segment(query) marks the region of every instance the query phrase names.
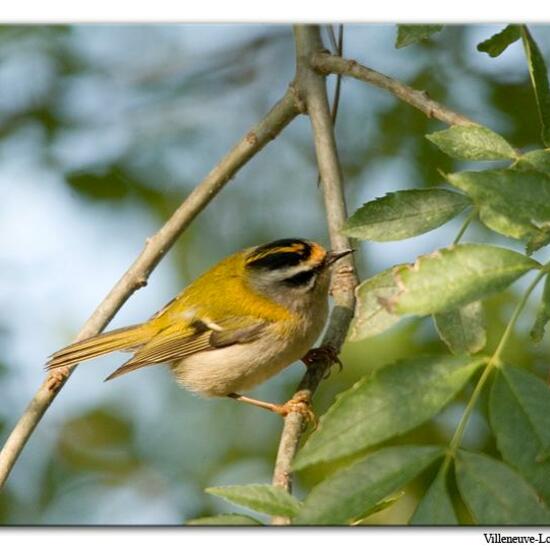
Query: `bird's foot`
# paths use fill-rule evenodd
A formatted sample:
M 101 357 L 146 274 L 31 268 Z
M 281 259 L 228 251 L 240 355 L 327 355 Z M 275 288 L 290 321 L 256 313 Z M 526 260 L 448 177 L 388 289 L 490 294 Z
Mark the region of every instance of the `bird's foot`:
M 297 413 L 303 416 L 306 421 L 312 424 L 316 428 L 319 423 L 311 405 L 310 391 L 305 390 L 301 390 L 294 395 L 292 399 L 281 405 L 277 405 L 277 410 L 273 411 L 284 417 L 291 413 Z
M 340 373 L 343 369 L 343 364 L 339 357 L 336 349 L 331 344 L 317 348 L 313 348 L 307 352 L 305 356 L 301 359 L 307 369 L 317 362 L 324 362 L 328 367 L 324 378 L 328 378 L 331 372 L 330 367 L 337 363 Z
M 316 427 L 318 423 L 316 416 L 311 406 L 310 392 L 305 390 L 301 390 L 294 395 L 292 399 L 283 404 L 276 404 L 258 400 L 238 394 L 232 393 L 227 396 L 241 402 L 250 404 L 270 411 L 285 417 L 291 413 L 297 413 L 303 416 L 306 421 L 310 422 Z

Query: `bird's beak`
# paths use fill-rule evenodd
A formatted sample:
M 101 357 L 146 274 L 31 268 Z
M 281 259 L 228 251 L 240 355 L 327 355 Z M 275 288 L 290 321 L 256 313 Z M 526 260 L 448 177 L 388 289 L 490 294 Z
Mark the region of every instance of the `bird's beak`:
M 327 265 L 331 265 L 338 260 L 343 257 L 355 251 L 353 250 L 355 249 L 343 249 L 345 250 L 335 251 L 329 251 L 327 254 Z

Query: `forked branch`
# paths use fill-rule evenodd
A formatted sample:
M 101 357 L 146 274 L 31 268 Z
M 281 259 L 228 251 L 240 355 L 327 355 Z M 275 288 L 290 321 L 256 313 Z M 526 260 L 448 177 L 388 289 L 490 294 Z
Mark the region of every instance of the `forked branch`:
M 431 99 L 425 91 L 417 90 L 399 81 L 350 60 L 327 53 L 322 44 L 318 27 L 296 26 L 295 31 L 297 58 L 297 90 L 305 105 L 311 121 L 318 165 L 320 171 L 331 245 L 335 248 L 350 248 L 349 240 L 339 232 L 347 217 L 341 169 L 339 163 L 332 122 L 326 92 L 325 75 L 336 74 L 350 76 L 390 92 L 399 99 L 420 110 L 429 117 L 436 118 L 449 125 L 471 125 L 477 123 Z M 332 290 L 335 303 L 321 346 L 329 345 L 338 352 L 343 344 L 354 310 L 354 291 L 357 281 L 352 258 L 348 257 L 341 262 L 342 267 L 333 275 Z M 298 413 L 292 413 L 286 417 L 277 455 L 272 484 L 291 491 L 291 464 L 295 456 L 304 427 L 305 419 Z M 320 361 L 308 369 L 296 391 L 306 390 L 312 395 L 331 366 L 325 361 Z M 284 517 L 273 517 L 273 524 L 286 524 L 290 521 Z
M 438 102 L 430 98 L 427 92 L 422 90 L 417 90 L 399 81 L 367 67 L 354 60 L 350 60 L 323 52 L 315 52 L 311 58 L 311 66 L 321 75 L 334 74 L 349 76 L 390 92 L 399 99 L 422 111 L 426 116 L 435 118 L 449 125 L 472 125 L 476 123 L 463 115 L 452 110 Z
M 318 26 L 296 26 L 295 31 L 297 58 L 296 79 L 284 96 L 257 126 L 246 134 L 191 193 L 157 234 L 148 240 L 142 252 L 97 308 L 78 334 L 77 341 L 100 333 L 131 295 L 139 288 L 145 285 L 150 274 L 179 236 L 244 164 L 280 133 L 301 111 L 307 110 L 311 121 L 331 244 L 334 249 L 349 248 L 349 240 L 339 232 L 347 216 L 340 168 L 325 84 L 325 75 L 332 73 L 351 76 L 388 91 L 426 114 L 449 124 L 475 124 L 471 120 L 430 99 L 425 93 L 350 60 L 324 52 Z M 0 487 L 2 487 L 32 432 L 76 366 L 67 371 L 66 377 L 53 384 L 50 376 L 43 382 L 0 451 Z M 353 315 L 354 301 L 354 288 L 357 282 L 352 257 L 340 260 L 340 267 L 333 276 L 332 291 L 335 303 L 322 344 L 340 350 Z M 275 467 L 273 483 L 290 490 L 290 465 L 296 453 L 304 425 L 304 418 L 296 412 L 286 416 Z M 326 361 L 319 361 L 308 369 L 298 388 L 313 394 L 330 366 Z M 286 518 L 275 518 L 275 523 L 286 523 Z
M 339 250 L 350 248 L 350 240 L 340 232 L 347 218 L 342 176 L 336 145 L 332 120 L 326 89 L 325 78 L 314 71 L 310 63 L 312 54 L 323 49 L 318 26 L 295 26 L 295 35 L 297 59 L 297 77 L 296 82 L 297 92 L 304 101 L 311 123 L 318 167 L 321 179 L 321 187 L 324 200 L 329 235 L 332 249 Z M 331 291 L 335 304 L 321 346 L 329 346 L 339 353 L 353 315 L 355 302 L 354 291 L 357 282 L 352 255 L 341 259 L 338 268 L 333 275 Z M 297 451 L 305 420 L 300 413 L 291 413 L 285 419 L 273 476 L 273 484 L 291 490 L 291 463 Z M 330 367 L 329 361 L 321 360 L 309 367 L 299 386 L 297 391 L 308 391 L 311 396 Z M 288 524 L 288 519 L 281 517 L 274 517 L 273 524 Z

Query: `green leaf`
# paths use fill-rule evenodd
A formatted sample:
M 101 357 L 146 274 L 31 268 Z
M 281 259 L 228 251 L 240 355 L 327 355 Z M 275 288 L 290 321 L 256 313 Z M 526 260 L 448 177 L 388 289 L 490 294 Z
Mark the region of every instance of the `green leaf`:
M 541 341 L 544 335 L 546 325 L 550 319 L 550 278 L 547 274 L 545 278 L 545 282 L 542 295 L 541 302 L 538 309 L 536 319 L 530 334 L 531 338 L 537 343 Z
M 492 57 L 496 57 L 505 51 L 508 46 L 520 39 L 521 35 L 520 26 L 511 24 L 505 27 L 503 30 L 477 45 L 477 50 L 481 52 L 485 52 Z
M 532 85 L 534 92 L 541 125 L 542 131 L 542 141 L 546 147 L 550 147 L 550 90 L 548 78 L 548 73 L 545 61 L 536 42 L 525 25 L 521 25 L 521 29 L 522 39 L 528 63 Z
M 433 143 L 447 155 L 460 160 L 497 160 L 516 159 L 518 155 L 510 144 L 500 135 L 485 127 L 476 125 L 465 126 L 461 125 L 457 126 L 452 126 L 445 130 L 426 135 L 426 138 Z
M 486 343 L 486 334 L 483 311 L 483 307 L 481 301 L 475 301 L 460 308 L 434 314 L 434 322 L 437 330 L 441 338 L 446 344 L 454 355 L 464 353 L 472 354 L 477 352 L 484 348 Z
M 519 158 L 515 166 L 521 169 L 530 169 L 550 174 L 550 149 L 539 149 L 541 150 L 536 150 L 526 153 Z
M 458 521 L 454 509 L 446 484 L 445 474 L 440 471 L 419 503 L 410 521 L 411 525 L 457 525 Z
M 250 516 L 234 514 L 221 514 L 221 515 L 205 517 L 189 520 L 185 525 L 212 526 L 228 526 L 235 525 L 233 526 L 246 525 L 261 525 L 263 524 Z
M 420 357 L 403 360 L 378 370 L 357 382 L 353 387 L 339 395 L 334 403 L 320 421 L 318 430 L 313 432 L 294 460 L 293 469 L 298 470 L 317 463 L 327 462 L 356 453 L 395 436 L 406 432 L 422 424 L 434 416 L 458 393 L 481 363 L 479 359 L 475 360 L 465 356 L 441 356 L 437 357 Z
M 430 231 L 442 225 L 460 213 L 471 203 L 468 197 L 443 189 L 430 188 L 432 189 L 415 189 L 389 193 L 385 196 L 366 203 L 349 218 L 344 226 L 343 233 L 356 238 L 381 242 L 405 239 Z
M 507 465 L 487 456 L 464 451 L 460 451 L 457 455 L 455 462 L 458 488 L 463 499 L 477 523 L 485 525 L 529 525 L 550 524 L 550 513 L 546 507 L 539 499 L 533 488 L 518 474 Z
M 550 448 L 550 389 L 541 379 L 523 370 L 510 367 L 502 367 L 497 374 L 490 394 L 489 409 L 491 426 L 496 436 L 498 448 L 505 460 L 517 468 L 533 485 L 549 504 L 550 502 L 550 461 L 548 461 Z
M 353 519 L 351 526 L 366 524 L 369 517 L 382 511 L 394 505 L 406 492 L 402 490 L 395 493 L 388 497 L 384 498 L 377 503 L 374 507 L 369 509 L 366 513 L 360 515 Z
M 400 446 L 386 448 L 372 454 L 365 459 L 335 473 L 314 487 L 304 502 L 301 510 L 294 520 L 294 524 L 323 525 L 348 524 L 359 518 L 363 518 L 376 508 L 378 503 L 411 481 L 444 453 L 442 447 L 426 446 Z
M 391 268 L 380 273 L 362 282 L 356 289 L 356 304 L 354 317 L 351 324 L 348 337 L 350 341 L 357 341 L 380 334 L 394 325 L 400 320 L 401 316 L 390 313 L 384 305 L 386 301 L 391 299 L 398 291 Z
M 443 25 L 398 25 L 398 31 L 395 46 L 397 48 L 402 48 L 415 43 L 428 39 L 432 34 L 442 31 Z
M 134 435 L 134 427 L 130 419 L 125 418 L 114 412 L 100 408 L 96 408 L 66 420 L 60 429 L 57 444 L 57 451 L 63 462 L 80 471 L 84 470 L 100 472 L 105 480 L 122 479 L 124 475 L 130 475 L 140 468 L 140 462 L 133 447 Z
M 550 244 L 550 226 L 545 226 L 540 229 L 528 242 L 526 246 L 526 253 L 531 254 L 539 249 L 544 247 Z
M 528 251 L 532 252 L 545 243 L 550 227 L 550 176 L 536 171 L 500 170 L 488 170 L 480 172 L 462 172 L 447 175 L 447 179 L 451 184 L 467 193 L 473 200 L 479 210 L 480 219 L 486 226 L 495 231 L 506 236 L 519 239 L 529 239 L 528 246 Z
M 394 276 L 401 292 L 387 304 L 390 311 L 403 314 L 427 315 L 460 307 L 504 289 L 526 272 L 541 266 L 535 260 L 509 249 L 484 244 L 462 244 L 439 250 L 431 254 L 419 257 L 414 264 L 394 269 Z
M 252 484 L 248 485 L 242 485 L 215 487 L 206 488 L 207 493 L 220 497 L 235 504 L 243 506 L 253 510 L 271 515 L 276 515 L 292 517 L 298 512 L 301 504 L 297 499 L 288 493 L 282 488 L 266 484 Z

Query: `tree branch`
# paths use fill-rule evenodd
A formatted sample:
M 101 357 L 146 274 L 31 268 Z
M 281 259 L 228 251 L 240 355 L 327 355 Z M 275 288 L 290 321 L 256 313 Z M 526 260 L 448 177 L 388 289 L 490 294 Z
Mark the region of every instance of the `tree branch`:
M 298 93 L 304 102 L 311 121 L 318 167 L 320 172 L 329 234 L 332 248 L 336 250 L 350 248 L 350 240 L 339 231 L 347 218 L 342 178 L 324 77 L 314 72 L 310 63 L 313 54 L 323 49 L 318 26 L 295 26 L 295 35 L 297 58 L 297 76 L 295 84 Z M 343 343 L 353 314 L 355 301 L 354 290 L 357 283 L 352 256 L 347 256 L 339 262 L 339 267 L 333 274 L 331 289 L 335 304 L 321 346 L 332 346 L 338 353 Z M 300 413 L 291 413 L 285 419 L 273 476 L 273 484 L 290 491 L 291 485 L 291 463 L 297 451 L 305 420 Z M 312 395 L 332 364 L 326 361 L 319 361 L 309 367 L 298 387 L 297 391 L 306 391 Z M 273 524 L 288 524 L 288 518 L 274 517 Z
M 431 99 L 425 91 L 417 90 L 401 82 L 360 64 L 354 60 L 350 60 L 323 52 L 315 52 L 311 57 L 311 67 L 320 74 L 325 75 L 332 73 L 352 77 L 388 91 L 403 101 L 420 110 L 430 118 L 435 118 L 449 125 L 475 125 L 475 122 L 460 114 Z
M 98 334 L 110 321 L 130 296 L 139 288 L 146 285 L 148 277 L 180 235 L 197 215 L 201 212 L 240 168 L 273 139 L 300 113 L 300 107 L 292 84 L 284 96 L 260 122 L 237 143 L 234 147 L 190 194 L 161 229 L 154 236 L 147 240 L 142 252 L 97 308 L 78 334 L 76 340 L 81 340 Z M 42 417 L 76 366 L 74 365 L 64 373 L 60 370 L 49 375 L 40 387 L 8 438 L 0 452 L 0 488 L 2 487 L 24 446 Z

